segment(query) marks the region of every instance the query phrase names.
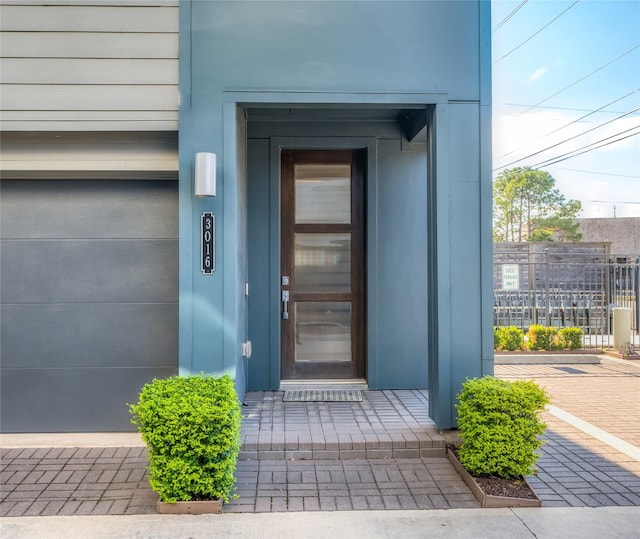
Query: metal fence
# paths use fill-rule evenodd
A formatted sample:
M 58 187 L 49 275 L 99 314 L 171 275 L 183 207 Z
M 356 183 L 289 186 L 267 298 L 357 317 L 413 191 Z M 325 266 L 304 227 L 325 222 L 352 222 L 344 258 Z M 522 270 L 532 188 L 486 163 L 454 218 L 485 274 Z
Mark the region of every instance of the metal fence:
M 536 252 L 529 250 L 498 250 L 494 251 L 494 326 L 517 326 L 526 332 L 531 324 L 559 327 L 580 327 L 584 333 L 584 345 L 586 349 L 601 349 L 612 345 L 612 309 L 616 307 L 631 308 L 631 340 L 635 347 L 640 344 L 640 262 L 637 257 L 617 256 L 601 252 L 554 252 L 546 248 Z

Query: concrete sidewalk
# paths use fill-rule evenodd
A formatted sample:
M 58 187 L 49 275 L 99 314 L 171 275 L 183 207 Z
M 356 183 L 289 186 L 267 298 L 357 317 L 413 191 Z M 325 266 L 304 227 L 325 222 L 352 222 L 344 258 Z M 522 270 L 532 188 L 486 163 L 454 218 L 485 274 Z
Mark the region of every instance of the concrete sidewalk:
M 287 539 L 323 539 L 329 537 L 340 539 L 408 539 L 412 538 L 481 539 L 485 538 L 534 539 L 629 539 L 638 537 L 640 507 L 608 507 L 602 508 L 483 509 L 417 511 L 374 511 L 237 514 L 194 516 L 150 515 L 146 516 L 32 517 L 5 519 L 0 523 L 0 531 L 3 539 L 82 539 L 97 537 L 102 539 L 139 538 L 169 539 L 218 537 L 244 539 L 260 538 Z

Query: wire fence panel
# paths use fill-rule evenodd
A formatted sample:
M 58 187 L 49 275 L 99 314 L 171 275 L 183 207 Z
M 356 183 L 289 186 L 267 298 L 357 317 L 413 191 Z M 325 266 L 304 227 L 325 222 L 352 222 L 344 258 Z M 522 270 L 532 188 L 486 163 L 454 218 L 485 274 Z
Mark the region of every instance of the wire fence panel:
M 586 349 L 601 349 L 612 345 L 612 309 L 619 306 L 631 309 L 631 342 L 635 345 L 640 344 L 639 322 L 640 318 L 640 262 L 637 257 L 611 255 L 605 252 L 586 249 L 582 252 L 561 252 L 557 250 L 542 249 L 537 251 L 518 246 L 507 250 L 495 250 L 494 255 L 494 326 L 517 326 L 525 332 L 534 324 L 559 327 L 578 327 L 584 331 L 584 345 Z

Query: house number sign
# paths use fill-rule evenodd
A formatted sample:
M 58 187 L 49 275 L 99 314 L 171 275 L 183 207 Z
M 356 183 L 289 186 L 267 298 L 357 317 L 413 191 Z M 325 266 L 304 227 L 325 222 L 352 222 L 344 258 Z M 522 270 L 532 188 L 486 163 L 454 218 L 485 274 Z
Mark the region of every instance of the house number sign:
M 212 274 L 215 270 L 215 216 L 210 212 L 203 212 L 201 219 L 201 269 L 204 274 Z

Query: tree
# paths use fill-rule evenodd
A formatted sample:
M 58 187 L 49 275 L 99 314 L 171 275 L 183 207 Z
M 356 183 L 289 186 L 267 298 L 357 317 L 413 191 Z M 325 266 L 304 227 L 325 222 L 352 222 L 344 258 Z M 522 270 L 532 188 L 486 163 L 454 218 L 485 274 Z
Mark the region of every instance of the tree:
M 494 241 L 501 242 L 580 241 L 581 235 L 578 231 L 578 225 L 575 221 L 581 209 L 581 202 L 574 200 L 568 200 L 555 187 L 555 180 L 548 172 L 527 167 L 519 167 L 502 171 L 493 184 L 493 207 Z

